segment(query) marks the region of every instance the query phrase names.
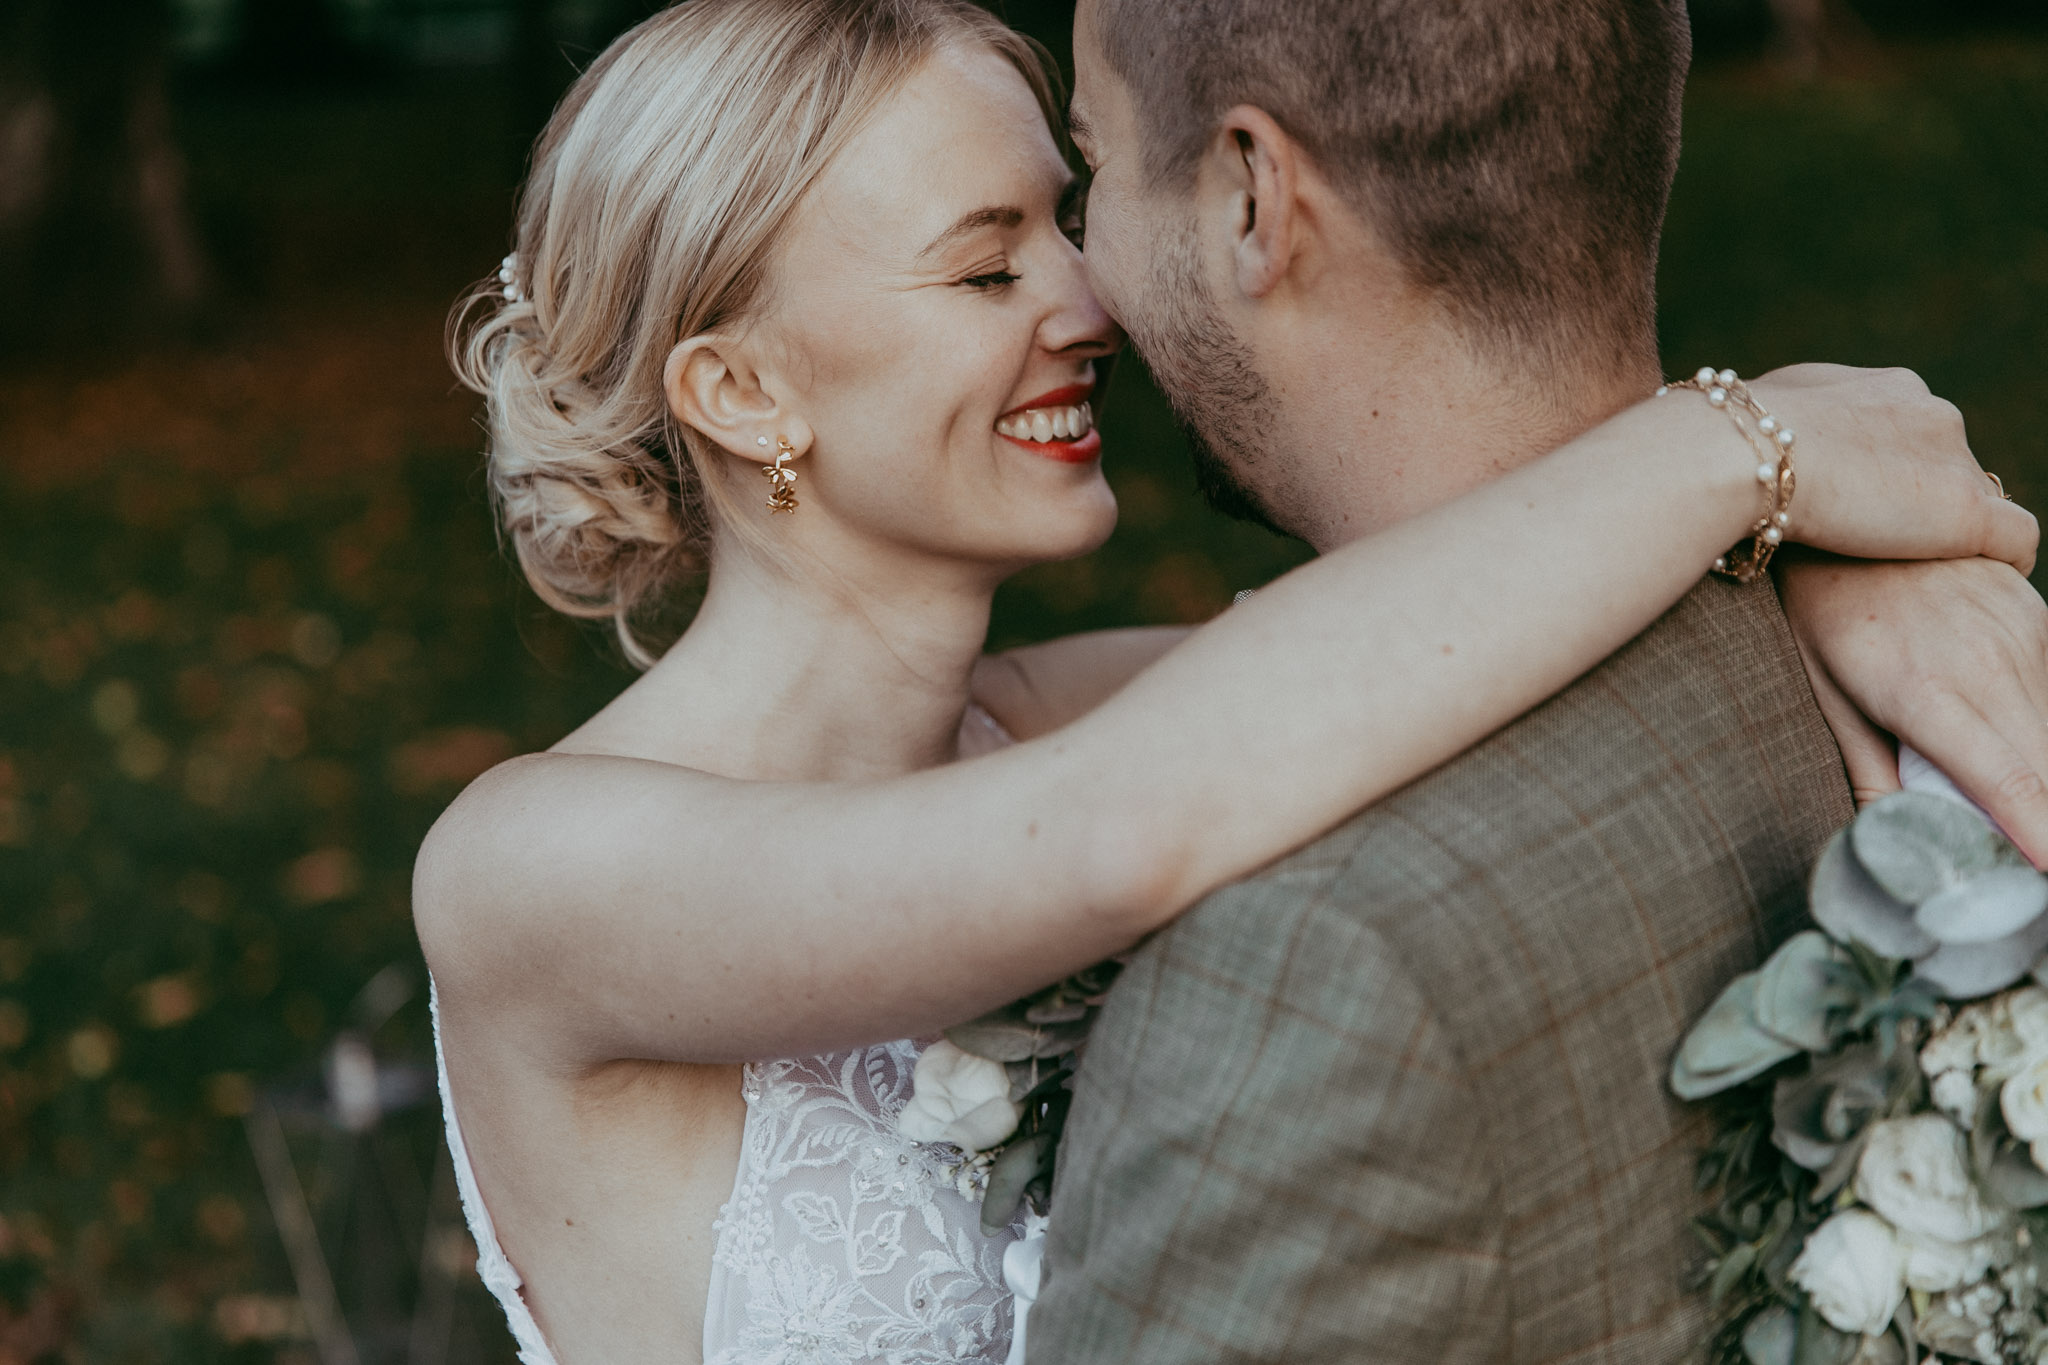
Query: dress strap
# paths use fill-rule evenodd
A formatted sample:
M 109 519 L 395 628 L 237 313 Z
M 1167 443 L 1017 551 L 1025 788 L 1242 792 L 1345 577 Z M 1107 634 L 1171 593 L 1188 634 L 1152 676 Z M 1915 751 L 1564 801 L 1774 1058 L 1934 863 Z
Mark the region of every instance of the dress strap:
M 520 1365 L 558 1365 L 523 1297 L 521 1277 L 502 1250 L 490 1215 L 479 1190 L 456 1115 L 442 1043 L 438 991 L 430 976 L 430 1011 L 432 1018 L 438 1078 L 446 1132 L 462 1208 L 477 1251 L 477 1272 L 503 1310 L 517 1347 Z

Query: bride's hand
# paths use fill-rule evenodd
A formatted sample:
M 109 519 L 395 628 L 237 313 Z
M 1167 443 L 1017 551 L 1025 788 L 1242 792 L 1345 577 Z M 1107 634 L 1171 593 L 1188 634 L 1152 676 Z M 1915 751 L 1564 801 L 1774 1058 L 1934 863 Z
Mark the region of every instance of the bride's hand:
M 1991 815 L 2037 864 L 2048 863 L 2048 608 L 2026 580 L 2007 565 L 1986 559 L 1897 563 L 1853 562 L 1797 551 L 1781 560 L 1780 590 L 1817 698 L 1840 747 L 1859 804 L 1899 788 L 1894 735 L 1930 758 Z
M 1749 384 L 1761 404 L 1798 433 L 1793 459 L 1798 481 L 1788 538 L 1837 554 L 1866 559 L 1957 559 L 1982 556 L 2012 564 L 2023 574 L 2032 570 L 2040 533 L 2034 516 L 2003 498 L 1969 451 L 1960 412 L 1951 404 L 1931 394 L 1916 373 L 1901 369 L 1874 370 L 1810 363 L 1773 371 Z

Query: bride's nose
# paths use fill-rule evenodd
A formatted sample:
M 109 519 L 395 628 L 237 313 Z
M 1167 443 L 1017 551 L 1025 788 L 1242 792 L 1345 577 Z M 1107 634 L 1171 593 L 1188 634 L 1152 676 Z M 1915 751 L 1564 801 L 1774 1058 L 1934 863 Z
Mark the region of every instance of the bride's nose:
M 1121 330 L 1105 311 L 1090 287 L 1077 251 L 1061 275 L 1056 296 L 1039 328 L 1039 342 L 1047 351 L 1092 356 L 1111 354 L 1121 347 L 1125 338 Z

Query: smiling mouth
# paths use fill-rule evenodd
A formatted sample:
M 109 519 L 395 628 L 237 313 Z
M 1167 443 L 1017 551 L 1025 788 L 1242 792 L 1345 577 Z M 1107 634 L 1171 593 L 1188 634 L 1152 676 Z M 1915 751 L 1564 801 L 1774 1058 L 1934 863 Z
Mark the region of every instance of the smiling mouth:
M 1047 444 L 1079 440 L 1094 431 L 1094 419 L 1091 403 L 1085 401 L 1077 405 L 1027 408 L 999 419 L 996 425 L 997 432 L 1011 439 L 1039 444 Z
M 995 424 L 996 433 L 1034 453 L 1064 463 L 1086 463 L 1099 457 L 1101 445 L 1092 407 L 1093 384 L 1077 384 L 1040 396 L 1029 404 L 1002 415 Z

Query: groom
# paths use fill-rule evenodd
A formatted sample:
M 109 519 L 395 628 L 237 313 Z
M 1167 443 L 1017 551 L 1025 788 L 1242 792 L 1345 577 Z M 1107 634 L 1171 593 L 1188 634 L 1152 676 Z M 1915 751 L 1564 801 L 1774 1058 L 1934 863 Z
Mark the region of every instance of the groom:
M 1042 1295 L 1029 1334 L 1032 1365 L 1169 1365 L 1234 1361 L 1675 1362 L 1699 1345 L 1704 1303 L 1682 1292 L 1701 1120 L 1669 1099 L 1663 1080 L 1675 1042 L 1721 986 L 1792 928 L 1809 859 L 1853 811 L 1844 773 L 1770 589 L 1710 581 L 1583 681 L 1470 752 L 1261 875 L 1215 894 L 1137 953 L 1099 1019 L 1064 1142 Z M 1657 386 L 1653 276 L 1690 46 L 1683 0 L 1081 0 L 1076 33 L 1075 140 L 1094 168 L 1086 251 L 1094 280 L 1191 430 L 1204 487 L 1219 505 L 1329 549 L 1482 484 L 1588 428 Z M 1558 554 L 1600 527 L 1559 528 Z

